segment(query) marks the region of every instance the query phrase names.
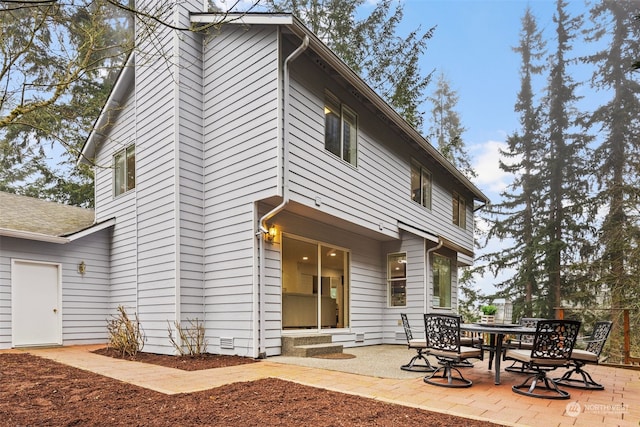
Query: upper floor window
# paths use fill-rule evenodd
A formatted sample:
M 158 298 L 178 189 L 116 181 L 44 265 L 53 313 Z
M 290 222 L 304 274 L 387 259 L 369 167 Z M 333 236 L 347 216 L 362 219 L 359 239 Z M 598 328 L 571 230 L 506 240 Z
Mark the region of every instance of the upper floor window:
M 388 272 L 388 292 L 389 304 L 391 307 L 406 306 L 406 253 L 395 253 L 388 255 L 388 264 L 387 268 Z
M 416 162 L 411 162 L 411 196 L 413 201 L 427 208 L 431 209 L 431 175 L 429 171 Z
M 114 195 L 117 196 L 135 188 L 135 146 L 132 145 L 118 152 L 114 156 Z
M 452 201 L 453 205 L 452 204 L 453 212 L 453 223 L 458 226 L 462 228 L 466 228 L 466 202 L 464 198 L 460 195 L 454 192 Z
M 357 115 L 345 105 L 341 104 L 339 100 L 332 94 L 326 92 L 325 101 L 325 149 L 349 163 L 356 166 L 357 154 Z

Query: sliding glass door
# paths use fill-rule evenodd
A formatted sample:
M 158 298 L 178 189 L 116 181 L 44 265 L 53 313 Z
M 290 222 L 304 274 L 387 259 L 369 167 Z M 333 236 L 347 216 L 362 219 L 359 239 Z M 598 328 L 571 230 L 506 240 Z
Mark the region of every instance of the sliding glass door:
M 343 249 L 313 241 L 284 234 L 282 244 L 282 313 L 283 329 L 306 329 L 339 328 L 348 327 L 349 308 L 349 252 Z

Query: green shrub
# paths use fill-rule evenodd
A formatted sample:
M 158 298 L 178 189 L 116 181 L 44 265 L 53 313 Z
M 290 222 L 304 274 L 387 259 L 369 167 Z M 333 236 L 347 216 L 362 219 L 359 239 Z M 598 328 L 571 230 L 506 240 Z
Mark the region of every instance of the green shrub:
M 484 315 L 495 315 L 497 311 L 497 307 L 494 305 L 485 305 L 481 307 L 481 311 L 482 311 Z

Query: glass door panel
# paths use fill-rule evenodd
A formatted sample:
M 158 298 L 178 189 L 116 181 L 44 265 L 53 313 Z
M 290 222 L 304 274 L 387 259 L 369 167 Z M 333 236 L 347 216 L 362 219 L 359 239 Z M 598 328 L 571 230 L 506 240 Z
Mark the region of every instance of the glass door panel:
M 313 242 L 305 241 L 284 235 L 282 243 L 282 309 L 283 329 L 334 328 L 343 328 L 348 326 L 349 312 L 349 292 L 348 279 L 349 253 L 343 250 Z
M 348 252 L 328 246 L 323 245 L 320 250 L 321 262 L 321 283 L 322 281 L 320 300 L 321 322 L 322 328 L 342 328 L 348 326 L 348 276 L 347 272 L 348 258 Z
M 295 329 L 318 328 L 317 310 L 318 306 L 318 287 L 317 283 L 318 271 L 318 253 L 317 244 L 303 241 L 283 236 L 282 251 L 282 309 L 283 329 Z

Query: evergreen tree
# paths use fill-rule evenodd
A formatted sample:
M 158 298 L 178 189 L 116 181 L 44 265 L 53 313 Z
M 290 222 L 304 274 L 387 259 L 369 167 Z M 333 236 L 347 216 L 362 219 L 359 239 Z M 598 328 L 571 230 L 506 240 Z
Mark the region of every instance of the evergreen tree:
M 567 3 L 563 0 L 557 0 L 554 21 L 556 25 L 556 50 L 551 59 L 549 79 L 545 103 L 548 107 L 545 130 L 549 144 L 548 155 L 545 168 L 541 171 L 547 182 L 548 192 L 542 196 L 548 204 L 544 264 L 547 275 L 546 310 L 542 313 L 546 317 L 554 316 L 554 308 L 562 305 L 564 299 L 569 299 L 573 294 L 577 281 L 569 272 L 573 263 L 578 259 L 581 249 L 580 242 L 584 242 L 588 226 L 584 213 L 585 205 L 585 196 L 589 194 L 586 164 L 588 153 L 587 147 L 592 138 L 578 128 L 579 122 L 575 104 L 580 99 L 576 94 L 579 83 L 574 82 L 571 76 L 570 66 L 572 60 L 568 56 L 572 48 L 572 42 L 581 28 L 582 20 L 581 16 L 570 17 L 566 11 Z
M 93 202 L 93 189 L 92 172 L 89 168 L 74 169 L 79 149 L 107 96 L 115 74 L 108 71 L 121 65 L 131 40 L 122 26 L 122 18 L 113 7 L 101 2 L 72 5 L 53 2 L 39 4 L 3 3 L 0 13 L 0 23 L 3 29 L 0 41 L 3 51 L 3 64 L 0 75 L 3 92 L 0 104 L 0 190 L 14 192 L 84 206 L 91 206 Z
M 356 16 L 360 7 L 366 4 L 366 0 L 266 0 L 272 11 L 293 13 L 299 18 L 350 67 L 357 73 L 401 115 L 413 126 L 420 130 L 423 124 L 423 113 L 419 108 L 425 98 L 424 94 L 431 79 L 431 73 L 423 77 L 419 65 L 419 59 L 426 49 L 428 40 L 432 37 L 435 27 L 423 32 L 419 26 L 403 38 L 397 35 L 398 26 L 403 18 L 403 7 L 399 2 L 392 8 L 393 0 L 378 0 L 374 9 L 369 15 L 361 19 Z
M 456 108 L 459 99 L 457 93 L 451 88 L 449 83 L 442 72 L 438 77 L 436 88 L 433 94 L 426 99 L 432 104 L 431 115 L 431 124 L 429 130 L 429 139 L 433 145 L 436 140 L 438 151 L 464 174 L 469 179 L 475 178 L 477 175 L 471 164 L 469 156 L 466 150 L 462 135 L 466 130 L 461 123 L 461 120 Z
M 547 204 L 543 215 L 548 219 L 545 231 L 544 266 L 547 275 L 544 292 L 546 303 L 542 316 L 551 318 L 554 314 L 554 308 L 562 306 L 563 299 L 570 297 L 575 285 L 564 272 L 568 270 L 581 249 L 578 243 L 585 240 L 586 225 L 584 214 L 584 197 L 590 193 L 586 177 L 587 144 L 591 141 L 589 137 L 578 129 L 578 116 L 575 105 L 579 98 L 576 94 L 578 84 L 573 81 L 569 67 L 571 62 L 568 56 L 572 48 L 571 43 L 580 29 L 582 21 L 581 16 L 570 17 L 566 11 L 567 3 L 562 0 L 557 0 L 554 21 L 556 25 L 556 50 L 550 60 L 550 72 L 545 103 L 548 107 L 545 130 L 548 141 L 548 155 L 545 166 L 541 171 L 549 191 L 542 196 Z
M 514 276 L 499 285 L 502 295 L 514 301 L 514 316 L 519 317 L 530 317 L 539 315 L 541 308 L 537 299 L 541 272 L 539 267 L 542 220 L 537 214 L 541 209 L 540 202 L 544 184 L 539 174 L 543 166 L 544 141 L 540 132 L 541 124 L 541 114 L 535 96 L 534 79 L 544 71 L 541 62 L 545 53 L 545 42 L 529 7 L 521 20 L 522 25 L 519 44 L 513 50 L 521 55 L 520 79 L 521 85 L 514 109 L 520 116 L 520 130 L 507 137 L 507 148 L 500 153 L 509 161 L 500 161 L 500 168 L 514 176 L 514 180 L 506 190 L 502 192 L 502 202 L 489 207 L 488 211 L 494 218 L 488 237 L 494 237 L 514 243 L 497 252 L 487 254 L 483 259 L 487 260 L 495 273 L 508 269 L 515 270 Z
M 467 178 L 472 179 L 477 176 L 465 147 L 462 135 L 466 130 L 462 124 L 460 116 L 456 109 L 458 101 L 458 96 L 451 86 L 442 72 L 438 77 L 436 88 L 433 94 L 427 98 L 431 105 L 431 123 L 429 129 L 429 138 L 431 143 L 436 145 L 439 152 L 463 173 Z M 458 306 L 458 312 L 468 321 L 475 321 L 475 314 L 480 302 L 485 300 L 485 296 L 475 287 L 474 276 L 476 270 L 471 267 L 460 267 L 458 271 L 458 289 L 460 296 Z M 474 223 L 474 231 L 479 229 Z M 477 248 L 477 239 L 473 242 Z
M 113 83 L 125 59 L 134 51 L 135 45 L 132 34 L 134 16 L 136 24 L 138 44 L 143 41 L 159 46 L 153 53 L 154 58 L 137 58 L 138 62 L 145 60 L 168 63 L 172 59 L 161 52 L 158 28 L 166 28 L 176 31 L 204 31 L 218 23 L 196 27 L 180 27 L 173 22 L 175 2 L 141 2 L 139 7 L 132 7 L 130 0 L 81 0 L 68 3 L 53 1 L 10 1 L 0 2 L 0 88 L 0 191 L 9 191 L 89 207 L 93 202 L 92 171 L 88 168 L 74 169 L 79 151 L 108 96 Z M 221 13 L 220 20 L 226 19 Z
M 593 246 L 596 284 L 603 284 L 610 296 L 614 326 L 611 336 L 612 358 L 620 360 L 623 334 L 621 308 L 640 308 L 640 218 L 639 206 L 640 194 L 640 113 L 640 86 L 632 67 L 634 59 L 640 57 L 640 28 L 634 20 L 640 15 L 640 2 L 627 0 L 610 1 L 606 0 L 592 6 L 590 16 L 593 26 L 588 33 L 590 41 L 609 41 L 603 49 L 584 59 L 595 66 L 591 81 L 592 87 L 610 96 L 609 100 L 597 108 L 588 118 L 588 125 L 597 126 L 602 139 L 601 144 L 595 149 L 592 167 L 597 184 L 597 191 L 592 201 L 592 213 L 605 216 L 594 238 L 599 243 Z M 637 316 L 633 316 L 636 327 L 630 330 L 637 331 L 638 322 Z

